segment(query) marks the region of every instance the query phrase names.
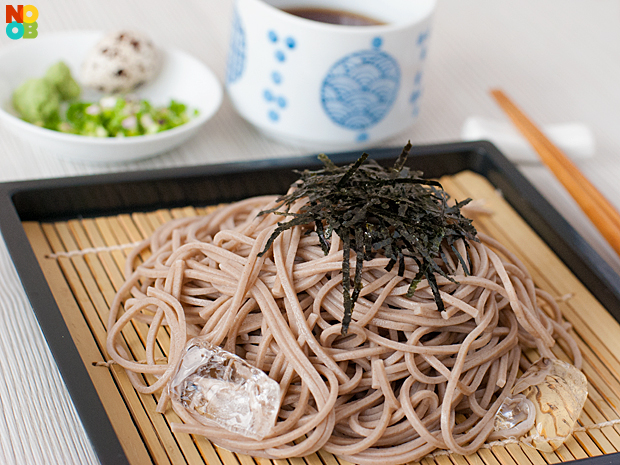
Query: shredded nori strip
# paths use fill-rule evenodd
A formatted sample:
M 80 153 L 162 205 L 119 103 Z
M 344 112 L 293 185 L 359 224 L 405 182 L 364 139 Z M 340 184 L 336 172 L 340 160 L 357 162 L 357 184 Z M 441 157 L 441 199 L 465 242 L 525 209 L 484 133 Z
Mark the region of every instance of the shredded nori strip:
M 396 265 L 401 277 L 405 269 L 405 258 L 412 258 L 418 266 L 418 271 L 411 283 L 407 295 L 411 296 L 422 279 L 427 279 L 439 311 L 445 310 L 434 274 L 438 274 L 452 281 L 450 267 L 441 247 L 443 242 L 453 252 L 467 273 L 469 273 L 469 255 L 466 262 L 454 245 L 459 239 L 476 240 L 476 231 L 470 220 L 462 216 L 460 210 L 471 198 L 448 206 L 449 196 L 438 181 L 425 179 L 421 171 L 412 171 L 405 166 L 411 146 L 408 142 L 392 168 L 386 168 L 371 160 L 366 164 L 369 154 L 365 153 L 353 164 L 338 168 L 325 154 L 318 155 L 325 168 L 316 171 L 304 170 L 290 193 L 278 199 L 278 206 L 258 214 L 275 213 L 291 217 L 289 221 L 278 223 L 260 255 L 265 254 L 280 233 L 296 225 L 315 225 L 309 232 L 315 231 L 325 255 L 329 251 L 331 235 L 334 231 L 343 241 L 342 281 L 344 314 L 341 333 L 346 336 L 351 319 L 353 308 L 362 288 L 362 263 L 379 253 L 390 259 L 386 268 L 388 272 Z M 290 208 L 296 201 L 305 197 L 309 200 L 299 212 L 279 211 L 283 206 Z M 355 272 L 351 283 L 350 257 L 351 251 L 355 254 Z

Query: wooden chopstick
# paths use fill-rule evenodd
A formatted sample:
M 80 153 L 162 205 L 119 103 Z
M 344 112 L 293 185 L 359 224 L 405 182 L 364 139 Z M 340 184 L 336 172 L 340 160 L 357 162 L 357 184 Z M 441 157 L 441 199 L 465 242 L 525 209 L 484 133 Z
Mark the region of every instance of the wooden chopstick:
M 506 95 L 503 91 L 495 89 L 491 91 L 491 95 L 537 152 L 543 162 L 553 173 L 616 252 L 620 255 L 620 214 L 609 202 L 589 181 L 566 155 L 549 140 L 537 127 Z

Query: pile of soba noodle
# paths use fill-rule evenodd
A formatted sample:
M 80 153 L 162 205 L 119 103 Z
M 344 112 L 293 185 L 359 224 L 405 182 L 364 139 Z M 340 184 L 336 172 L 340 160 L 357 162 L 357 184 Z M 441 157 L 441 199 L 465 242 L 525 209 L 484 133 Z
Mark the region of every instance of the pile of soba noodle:
M 417 460 L 439 448 L 466 455 L 475 452 L 493 432 L 494 415 L 516 381 L 518 370 L 529 366 L 521 351 L 535 347 L 542 356 L 555 358 L 550 349 L 559 338 L 579 367 L 581 357 L 552 296 L 536 288 L 527 270 L 514 255 L 492 238 L 479 234 L 480 242 L 458 243 L 457 250 L 472 263 L 468 274 L 448 246 L 442 250 L 452 269 L 455 282 L 436 275 L 445 310 L 440 313 L 426 279 L 419 284 L 412 298 L 406 296 L 409 284 L 418 271 L 415 261 L 407 259 L 404 275 L 384 270 L 389 260 L 379 255 L 363 264 L 362 287 L 346 337 L 341 334 L 343 308 L 341 240 L 334 234 L 326 256 L 310 226 L 296 226 L 279 235 L 266 255 L 259 256 L 282 215 L 256 215 L 276 205 L 276 197 L 257 197 L 220 207 L 205 216 L 172 220 L 129 254 L 126 272 L 127 280 L 117 296 L 110 313 L 107 349 L 110 357 L 125 368 L 138 392 L 161 393 L 160 412 L 170 405 L 166 387 L 189 338 L 205 334 L 209 341 L 244 358 L 281 384 L 281 406 L 274 430 L 261 442 L 203 424 L 178 405 L 172 405 L 184 423 L 172 424 L 175 431 L 199 434 L 230 450 L 268 458 L 303 457 L 321 448 L 358 464 L 396 464 Z M 122 330 L 134 320 L 148 324 L 145 361 L 124 349 Z M 158 359 L 157 338 L 165 328 L 171 338 L 166 359 Z M 354 270 L 356 256 L 352 253 L 349 267 Z

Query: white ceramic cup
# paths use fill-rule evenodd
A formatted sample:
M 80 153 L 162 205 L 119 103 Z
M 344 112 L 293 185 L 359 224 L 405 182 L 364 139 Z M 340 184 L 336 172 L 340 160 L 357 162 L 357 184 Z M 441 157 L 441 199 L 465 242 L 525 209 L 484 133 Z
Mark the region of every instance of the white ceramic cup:
M 320 150 L 356 149 L 372 145 L 410 129 L 419 115 L 422 90 L 423 72 L 435 0 L 235 0 L 226 81 L 229 96 L 239 114 L 268 136 L 297 145 Z M 284 9 L 297 7 L 318 8 L 347 11 L 374 19 L 385 24 L 368 26 L 346 26 L 314 21 L 287 13 Z

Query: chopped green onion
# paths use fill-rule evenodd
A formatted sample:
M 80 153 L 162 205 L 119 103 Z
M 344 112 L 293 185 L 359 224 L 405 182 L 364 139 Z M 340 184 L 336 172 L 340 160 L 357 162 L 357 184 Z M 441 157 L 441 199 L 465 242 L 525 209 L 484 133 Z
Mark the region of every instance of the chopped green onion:
M 172 99 L 168 106 L 156 107 L 146 100 L 138 100 L 134 96 L 128 95 L 124 97 L 116 96 L 105 96 L 97 102 L 87 102 L 79 101 L 70 103 L 64 112 L 51 118 L 42 125 L 46 128 L 66 133 L 100 137 L 123 137 L 153 134 L 177 127 L 188 122 L 199 114 L 196 108 L 190 113 L 186 105 Z

